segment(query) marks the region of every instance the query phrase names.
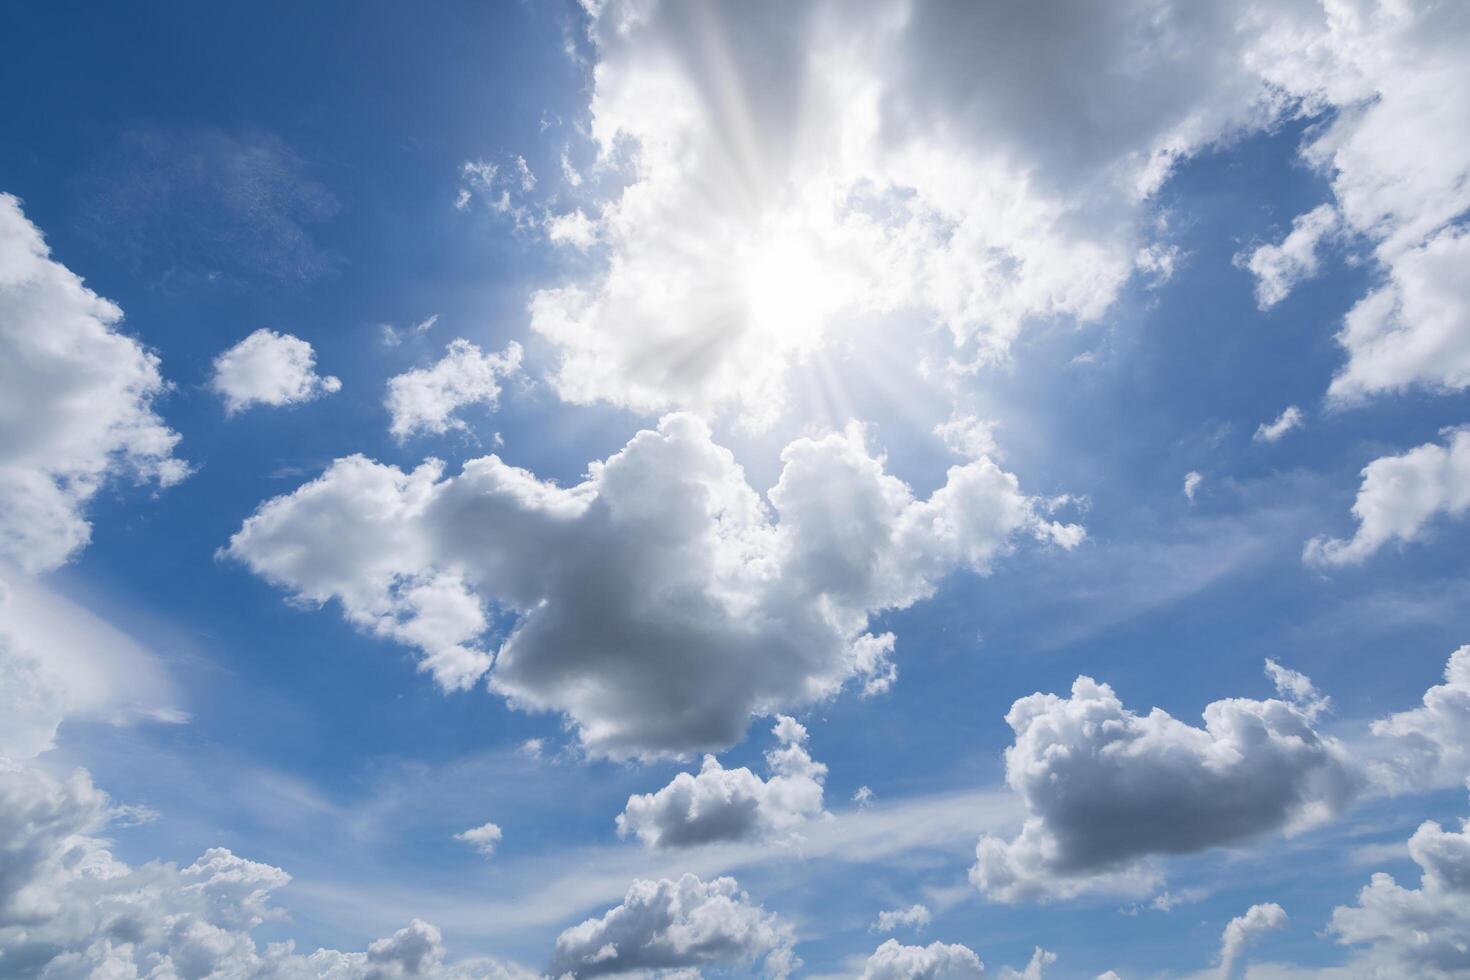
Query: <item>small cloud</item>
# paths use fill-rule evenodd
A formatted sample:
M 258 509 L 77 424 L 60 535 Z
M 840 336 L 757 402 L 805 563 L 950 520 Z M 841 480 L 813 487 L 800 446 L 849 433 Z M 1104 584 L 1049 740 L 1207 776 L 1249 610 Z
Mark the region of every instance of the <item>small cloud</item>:
M 1191 503 L 1195 500 L 1197 491 L 1204 479 L 1203 475 L 1197 471 L 1191 471 L 1185 475 L 1183 483 L 1183 493 Z
M 477 852 L 486 857 L 492 856 L 501 840 L 503 835 L 501 828 L 493 822 L 488 822 L 482 825 L 475 827 L 454 835 L 454 839 L 468 844 L 474 848 Z
M 870 806 L 874 797 L 873 791 L 868 786 L 864 785 L 859 787 L 853 795 L 852 800 L 860 809 L 865 809 Z
M 1286 433 L 1303 425 L 1304 415 L 1298 406 L 1292 405 L 1285 409 L 1275 421 L 1268 423 L 1262 423 L 1257 429 L 1253 437 L 1254 441 L 1273 443 L 1282 438 Z

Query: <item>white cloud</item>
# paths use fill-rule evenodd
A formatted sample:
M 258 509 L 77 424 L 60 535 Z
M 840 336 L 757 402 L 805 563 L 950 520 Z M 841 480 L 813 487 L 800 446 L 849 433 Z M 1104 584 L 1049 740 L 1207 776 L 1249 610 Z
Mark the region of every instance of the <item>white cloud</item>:
M 1470 780 L 1470 644 L 1459 648 L 1450 656 L 1444 671 L 1445 684 L 1430 687 L 1424 694 L 1421 707 L 1391 715 L 1373 723 L 1372 732 L 1386 743 L 1390 754 L 1379 780 L 1392 789 L 1403 789 L 1455 786 Z
M 998 448 L 994 438 L 994 431 L 998 423 L 993 420 L 980 419 L 974 415 L 955 411 L 949 420 L 935 427 L 934 433 L 953 454 L 969 459 L 978 459 L 984 457 L 999 458 Z
M 1329 397 L 1338 402 L 1350 403 L 1381 392 L 1400 391 L 1417 385 L 1441 391 L 1461 391 L 1470 385 L 1470 286 L 1462 272 L 1470 263 L 1470 232 L 1447 230 L 1421 246 L 1392 259 L 1388 283 L 1369 294 L 1348 313 L 1339 340 L 1349 353 L 1349 362 L 1330 384 Z
M 859 980 L 976 980 L 984 976 L 984 967 L 978 956 L 968 947 L 958 944 L 931 943 L 927 946 L 905 946 L 890 938 L 879 946 L 867 960 Z
M 687 873 L 678 880 L 634 881 L 622 903 L 602 915 L 565 930 L 556 940 L 550 972 L 585 977 L 641 971 L 673 971 L 712 965 L 741 966 L 769 977 L 784 978 L 800 963 L 793 954 L 794 933 L 790 925 L 752 902 L 733 878 L 723 877 L 707 882 Z
M 435 313 L 401 331 L 391 324 L 385 323 L 381 325 L 381 339 L 385 346 L 395 347 L 401 344 L 405 338 L 419 336 L 431 330 L 438 322 L 439 314 Z
M 881 911 L 874 923 L 869 926 L 870 931 L 891 932 L 901 928 L 909 928 L 921 930 L 929 924 L 932 918 L 929 909 L 922 904 L 917 903 L 907 908 Z
M 490 685 L 521 709 L 564 712 L 592 752 L 616 757 L 723 749 L 739 739 L 752 714 L 771 714 L 836 694 L 847 681 L 890 680 L 892 636 L 866 634 L 868 618 L 879 610 L 904 608 L 929 595 L 942 577 L 962 567 L 983 574 L 1024 535 L 1069 546 L 1081 539 L 1082 529 L 1045 520 L 1035 499 L 1021 494 L 1016 479 L 986 459 L 951 468 L 942 488 L 920 501 L 870 453 L 859 428 L 787 445 L 780 480 L 764 499 L 751 488 L 729 452 L 713 443 L 707 425 L 690 415 L 672 415 L 590 470 L 584 483 L 564 489 L 491 456 L 469 461 L 455 478 L 432 460 L 409 473 L 356 456 L 338 460 L 317 480 L 260 506 L 224 551 L 306 603 L 338 602 L 351 622 L 423 650 L 423 665 L 446 689 L 466 688 L 495 664 Z M 490 602 L 519 616 L 493 658 L 484 646 Z
M 800 11 L 746 4 L 703 11 L 614 2 L 598 5 L 591 30 L 596 62 L 590 104 L 592 136 L 604 166 L 625 165 L 631 179 L 601 205 L 608 264 L 601 274 L 541 292 L 532 303 L 533 327 L 565 353 L 554 384 L 572 402 L 605 400 L 649 413 L 679 406 L 706 410 L 732 406 L 756 424 L 781 411 L 784 371 L 820 351 L 843 322 L 909 310 L 945 326 L 973 360 L 1002 359 L 1028 317 L 1099 318 L 1137 267 L 1164 274 L 1171 252 L 1150 241 L 1149 198 L 1179 158 L 1229 133 L 1270 119 L 1281 106 L 1250 62 L 1270 20 L 1239 17 L 1230 5 L 1107 4 L 1074 18 L 1001 15 L 988 7 L 880 7 L 855 18 L 846 4 L 818 3 Z
M 441 434 L 468 426 L 453 414 L 465 405 L 482 404 L 492 409 L 497 406 L 503 380 L 521 369 L 522 347 L 513 341 L 500 353 L 485 354 L 474 344 L 462 338 L 447 344 L 445 355 L 431 367 L 408 371 L 390 379 L 385 403 L 392 419 L 389 431 L 401 441 L 417 433 Z
M 1459 390 L 1470 384 L 1470 298 L 1462 273 L 1470 248 L 1463 231 L 1463 216 L 1470 207 L 1470 138 L 1461 122 L 1470 112 L 1470 13 L 1461 4 L 1375 2 L 1322 5 L 1326 23 L 1301 32 L 1277 32 L 1273 54 L 1259 61 L 1268 77 L 1315 108 L 1336 110 L 1303 148 L 1304 158 L 1330 177 L 1337 210 L 1346 228 L 1372 242 L 1374 258 L 1389 280 L 1358 303 L 1339 337 L 1349 361 L 1330 387 L 1333 398 L 1349 400 L 1413 385 Z
M 503 836 L 502 829 L 496 824 L 492 822 L 487 822 L 483 824 L 455 834 L 454 839 L 469 844 L 479 853 L 484 856 L 489 857 L 493 855 Z
M 1412 542 L 1423 541 L 1434 518 L 1440 515 L 1458 519 L 1470 508 L 1470 427 L 1449 430 L 1446 445 L 1424 444 L 1398 456 L 1380 457 L 1362 470 L 1363 480 L 1352 510 L 1360 526 L 1350 540 L 1316 537 L 1307 543 L 1303 556 L 1306 562 L 1337 566 L 1361 563 L 1391 541 Z
M 80 278 L 52 257 L 40 231 L 24 217 L 18 198 L 0 193 L 0 556 L 33 573 L 55 568 L 82 549 L 90 539 L 91 527 L 84 514 L 89 502 L 107 482 L 123 477 L 168 486 L 185 478 L 189 467 L 171 455 L 180 437 L 155 414 L 153 402 L 166 391 L 157 358 L 136 341 L 115 330 L 123 311 L 84 286 Z
M 1261 245 L 1248 255 L 1236 255 L 1236 263 L 1248 269 L 1257 278 L 1256 297 L 1258 306 L 1263 310 L 1269 309 L 1284 299 L 1298 283 L 1317 274 L 1319 265 L 1318 249 L 1321 243 L 1337 231 L 1340 222 L 1333 205 L 1325 204 L 1295 218 L 1291 231 L 1279 245 Z
M 857 805 L 859 809 L 865 809 L 870 806 L 875 795 L 869 786 L 863 785 L 858 788 L 854 793 L 851 800 Z
M 588 251 L 597 241 L 597 225 L 579 209 L 571 212 L 554 216 L 548 221 L 547 234 L 551 242 L 568 244 L 582 251 Z
M 1299 407 L 1292 405 L 1283 410 L 1277 419 L 1269 423 L 1262 423 L 1257 429 L 1253 437 L 1254 441 L 1261 441 L 1273 443 L 1279 440 L 1287 433 L 1302 426 L 1304 421 L 1304 416 Z
M 988 835 L 979 842 L 970 880 L 993 899 L 1013 901 L 1071 895 L 1088 890 L 1140 890 L 1151 886 L 1156 876 L 1141 860 L 1154 855 L 1184 854 L 1243 841 L 1275 831 L 1301 828 L 1336 814 L 1356 795 L 1361 778 L 1339 742 L 1314 730 L 1312 723 L 1322 704 L 1313 691 L 1298 703 L 1302 687 L 1290 677 L 1277 677 L 1284 700 L 1227 699 L 1207 705 L 1202 729 L 1185 724 L 1156 708 L 1143 717 L 1126 709 L 1109 686 L 1079 676 L 1068 699 L 1040 693 L 1016 701 L 1005 718 L 1017 735 L 1006 753 L 1007 782 L 1022 798 L 1029 813 L 1020 835 L 1009 843 Z
M 1182 492 L 1190 502 L 1194 502 L 1197 491 L 1204 479 L 1203 475 L 1197 471 L 1190 471 L 1185 475 L 1183 483 Z
M 224 399 L 227 414 L 233 414 L 256 405 L 279 406 L 302 403 L 341 390 L 341 381 L 335 377 L 316 375 L 314 351 L 310 343 L 288 334 L 280 334 L 262 327 L 214 359 L 211 388 Z
M 1220 955 L 1220 974 L 1223 980 L 1227 980 L 1234 975 L 1235 966 L 1244 948 L 1269 932 L 1283 929 L 1287 924 L 1288 918 L 1283 908 L 1274 902 L 1252 905 L 1245 913 L 1232 919 L 1222 932 Z
M 1000 974 L 1001 980 L 1043 980 L 1045 968 L 1056 962 L 1057 958 L 1056 954 L 1040 947 L 1036 947 L 1031 958 L 1026 967 L 1020 970 L 1009 967 L 1003 967 Z
M 725 770 L 712 755 L 705 757 L 699 774 L 679 773 L 670 784 L 655 793 L 631 796 L 616 822 L 620 836 L 636 835 L 648 847 L 681 847 L 720 841 L 744 840 L 789 834 L 806 822 L 822 815 L 823 784 L 828 767 L 812 760 L 804 746 L 807 736 L 806 729 L 789 716 L 781 715 L 772 730 L 783 745 L 765 754 L 771 777 L 765 781 L 746 768 Z
M 1329 928 L 1343 944 L 1362 947 L 1360 963 L 1366 976 L 1462 977 L 1470 972 L 1470 823 L 1459 832 L 1447 832 L 1435 821 L 1424 822 L 1409 840 L 1409 854 L 1422 871 L 1418 889 L 1401 887 L 1390 874 L 1376 873 L 1359 894 L 1357 905 L 1334 908 Z
M 271 903 L 272 895 L 291 880 L 282 869 L 240 858 L 225 848 L 211 848 L 186 868 L 156 861 L 134 868 L 116 859 L 98 833 L 122 813 L 81 769 L 64 779 L 0 758 L 0 839 L 7 841 L 0 862 L 0 958 L 48 980 L 148 977 L 236 977 L 260 980 L 532 980 L 534 973 L 490 960 L 471 960 L 446 966 L 439 930 L 419 920 L 359 953 L 320 949 L 308 955 L 297 954 L 290 942 L 258 948 L 250 932 L 265 921 L 283 917 Z

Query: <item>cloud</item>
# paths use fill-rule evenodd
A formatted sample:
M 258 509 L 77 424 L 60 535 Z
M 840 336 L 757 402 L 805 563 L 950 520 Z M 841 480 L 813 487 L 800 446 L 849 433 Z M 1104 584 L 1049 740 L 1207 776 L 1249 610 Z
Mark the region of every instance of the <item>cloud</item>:
M 232 415 L 255 405 L 276 407 L 306 402 L 341 389 L 341 382 L 337 377 L 316 375 L 315 354 L 310 343 L 288 334 L 280 334 L 265 328 L 260 328 L 215 358 L 211 388 L 224 399 L 226 412 Z
M 386 403 L 392 419 L 389 432 L 401 441 L 416 433 L 443 434 L 449 431 L 467 429 L 466 423 L 453 414 L 465 405 L 482 404 L 493 410 L 497 406 L 503 379 L 519 371 L 522 357 L 522 347 L 513 341 L 500 353 L 485 354 L 474 344 L 462 338 L 447 344 L 445 356 L 430 367 L 412 370 L 389 379 Z
M 488 822 L 453 835 L 456 840 L 469 844 L 479 853 L 486 857 L 492 856 L 501 840 L 503 835 L 501 828 L 493 822 Z
M 1009 967 L 1002 967 L 1000 975 L 1002 980 L 1043 980 L 1045 968 L 1055 963 L 1058 958 L 1056 954 L 1040 947 L 1036 947 L 1026 967 L 1020 970 Z
M 1470 821 L 1458 832 L 1447 832 L 1435 821 L 1424 822 L 1409 840 L 1409 854 L 1422 871 L 1418 889 L 1404 888 L 1389 874 L 1377 872 L 1359 894 L 1356 905 L 1335 907 L 1328 928 L 1342 944 L 1363 947 L 1361 962 L 1373 976 L 1410 976 L 1430 978 L 1463 977 L 1470 969 Z
M 648 847 L 683 847 L 719 841 L 745 840 L 789 834 L 807 821 L 822 815 L 823 784 L 828 768 L 812 759 L 805 748 L 806 729 L 788 716 L 780 715 L 773 731 L 783 745 L 765 754 L 771 777 L 765 781 L 746 768 L 725 770 L 712 755 L 705 757 L 699 774 L 681 773 L 656 793 L 631 796 L 616 822 L 620 836 L 636 835 Z
M 88 504 L 105 484 L 123 478 L 170 487 L 188 475 L 188 465 L 171 455 L 180 437 L 157 416 L 153 404 L 166 390 L 156 355 L 115 329 L 123 314 L 117 306 L 86 288 L 80 278 L 52 257 L 40 231 L 24 217 L 18 198 L 0 193 L 0 504 L 0 556 L 33 573 L 58 567 L 88 544 L 92 529 L 84 514 Z
M 1203 475 L 1197 471 L 1189 471 L 1184 478 L 1182 492 L 1191 503 L 1194 501 L 1198 489 L 1204 479 Z
M 1253 437 L 1254 441 L 1274 443 L 1281 439 L 1287 433 L 1302 426 L 1304 421 L 1304 416 L 1301 410 L 1296 406 L 1292 405 L 1283 410 L 1280 416 L 1272 422 L 1259 425 Z
M 927 946 L 905 946 L 890 938 L 879 946 L 866 961 L 860 980 L 970 980 L 983 977 L 984 967 L 978 956 L 968 947 L 958 944 L 931 943 Z
M 1243 253 L 1236 256 L 1236 264 L 1246 268 L 1257 278 L 1256 299 L 1260 309 L 1267 310 L 1283 300 L 1298 283 L 1317 274 L 1319 264 L 1318 247 L 1338 230 L 1340 221 L 1333 205 L 1324 204 L 1294 219 L 1291 231 L 1279 245 L 1260 245 L 1247 256 Z
M 532 301 L 532 327 L 564 352 L 553 384 L 571 402 L 607 401 L 640 411 L 733 409 L 757 425 L 781 412 L 786 369 L 817 355 L 850 322 L 909 311 L 946 327 L 969 361 L 999 361 L 1029 318 L 1096 321 L 1136 270 L 1163 272 L 1169 249 L 1151 240 L 1150 200 L 1177 160 L 1221 138 L 1275 118 L 1285 103 L 1251 63 L 1268 32 L 1297 26 L 1238 16 L 1228 5 L 1107 4 L 1078 17 L 1056 18 L 1037 8 L 1017 17 L 984 7 L 874 6 L 855 18 L 846 4 L 818 3 L 794 12 L 784 5 L 748 4 L 705 10 L 611 2 L 597 6 L 589 30 L 595 61 L 588 112 L 600 166 L 628 174 L 599 206 L 598 232 L 608 257 L 597 273 L 539 292 Z
M 994 437 L 994 431 L 998 423 L 993 420 L 983 420 L 974 415 L 955 411 L 949 420 L 935 427 L 934 433 L 952 453 L 963 458 L 974 459 L 985 457 L 999 458 L 999 453 Z
M 1155 855 L 1186 854 L 1317 823 L 1341 811 L 1354 797 L 1362 781 L 1344 747 L 1314 729 L 1313 720 L 1321 708 L 1319 700 L 1298 701 L 1305 677 L 1276 675 L 1282 700 L 1229 699 L 1214 702 L 1204 709 L 1204 729 L 1184 724 L 1157 708 L 1142 716 L 1127 710 L 1108 685 L 1079 676 L 1068 699 L 1039 693 L 1017 700 L 1005 718 L 1017 736 L 1006 752 L 1007 782 L 1023 799 L 1029 815 L 1019 836 L 1008 842 L 987 835 L 978 843 L 971 881 L 992 899 L 1014 901 L 1073 895 L 1086 890 L 1141 890 L 1152 885 L 1155 875 L 1142 860 Z
M 1459 391 L 1470 384 L 1470 296 L 1462 272 L 1470 251 L 1463 224 L 1470 201 L 1470 138 L 1459 123 L 1470 111 L 1470 12 L 1459 4 L 1381 3 L 1323 6 L 1324 21 L 1305 30 L 1276 32 L 1272 56 L 1259 62 L 1269 80 L 1302 99 L 1309 110 L 1332 110 L 1302 148 L 1303 159 L 1331 179 L 1335 207 L 1345 229 L 1371 242 L 1374 261 L 1387 280 L 1362 299 L 1348 315 L 1339 339 L 1349 358 L 1328 391 L 1334 400 L 1349 401 L 1414 385 Z
M 1256 941 L 1266 933 L 1284 928 L 1288 922 L 1286 912 L 1276 902 L 1252 905 L 1245 913 L 1232 919 L 1222 933 L 1220 955 L 1220 975 L 1223 980 L 1227 980 L 1234 975 L 1235 965 L 1246 946 Z
M 920 931 L 931 922 L 931 914 L 928 908 L 921 904 L 915 904 L 905 909 L 882 910 L 874 923 L 870 925 L 869 931 L 892 932 L 900 928 L 911 928 Z
M 79 213 L 82 230 L 95 242 L 128 260 L 137 271 L 164 279 L 225 277 L 303 283 L 333 271 L 337 261 L 313 239 L 313 228 L 334 218 L 340 206 L 329 189 L 309 176 L 307 163 L 279 137 L 258 130 L 176 129 L 146 126 L 132 128 L 98 158 L 97 166 L 82 180 Z
M 562 932 L 557 938 L 551 962 L 551 974 L 590 977 L 638 971 L 671 971 L 711 965 L 742 966 L 776 978 L 785 978 L 799 963 L 793 952 L 794 932 L 789 924 L 751 902 L 733 878 L 724 877 L 706 882 L 688 873 L 678 880 L 634 881 L 622 903 L 597 918 L 591 918 Z
M 1379 780 L 1389 788 L 1399 790 L 1460 785 L 1470 776 L 1470 644 L 1452 653 L 1444 670 L 1445 684 L 1430 687 L 1424 694 L 1421 707 L 1391 715 L 1372 724 L 1372 733 L 1386 742 L 1390 756 L 1379 773 Z
M 260 506 L 223 551 L 305 603 L 339 602 L 346 617 L 361 627 L 420 649 L 424 668 L 447 690 L 467 688 L 494 666 L 489 684 L 518 708 L 565 713 L 593 754 L 620 756 L 716 751 L 739 741 L 752 714 L 771 714 L 835 695 L 848 681 L 891 683 L 893 636 L 866 633 L 871 614 L 907 607 L 929 595 L 942 577 L 962 567 L 983 574 L 1024 535 L 1069 546 L 1081 539 L 1082 529 L 1046 521 L 1036 500 L 1021 493 L 1016 478 L 985 459 L 954 467 L 930 498 L 920 501 L 869 452 L 860 428 L 788 444 L 780 479 L 764 499 L 751 488 L 729 452 L 713 443 L 707 425 L 690 415 L 671 415 L 589 470 L 585 482 L 565 489 L 489 456 L 469 461 L 454 478 L 434 459 L 408 473 L 358 456 L 337 460 L 319 479 Z M 493 656 L 486 647 L 488 603 L 517 615 Z
M 380 328 L 382 344 L 389 347 L 395 347 L 400 345 L 404 339 L 420 336 L 426 333 L 436 325 L 439 319 L 439 314 L 435 313 L 407 328 L 402 330 L 389 323 L 383 323 Z
M 122 812 L 82 769 L 63 780 L 10 760 L 0 759 L 0 861 L 0 953 L 4 962 L 52 980 L 91 977 L 245 977 L 266 980 L 533 980 L 532 972 L 490 960 L 470 960 L 446 966 L 440 932 L 420 920 L 357 953 L 321 948 L 308 955 L 297 954 L 290 942 L 258 948 L 250 933 L 261 923 L 283 917 L 270 900 L 291 878 L 282 869 L 241 858 L 224 848 L 211 848 L 186 868 L 156 861 L 134 868 L 116 859 L 98 834 Z
M 597 242 L 597 225 L 579 209 L 571 212 L 554 216 L 548 222 L 547 233 L 549 240 L 555 243 L 565 243 L 585 252 Z
M 1312 564 L 1339 566 L 1362 563 L 1391 541 L 1416 542 L 1424 539 L 1433 519 L 1440 515 L 1458 519 L 1470 508 L 1470 428 L 1449 429 L 1445 446 L 1427 443 L 1398 456 L 1379 457 L 1362 470 L 1363 479 L 1352 510 L 1359 526 L 1350 540 L 1315 537 L 1305 545 L 1303 560 Z

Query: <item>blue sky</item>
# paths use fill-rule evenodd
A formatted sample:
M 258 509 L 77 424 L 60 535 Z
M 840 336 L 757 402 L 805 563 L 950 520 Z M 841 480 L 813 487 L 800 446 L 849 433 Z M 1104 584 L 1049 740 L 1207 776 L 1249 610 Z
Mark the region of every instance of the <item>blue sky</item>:
M 1470 846 L 1465 836 L 1470 643 L 1470 495 L 1470 230 L 1470 21 L 1455 5 L 1386 2 L 991 6 L 608 3 L 586 4 L 13 6 L 0 82 L 12 96 L 0 150 L 0 457 L 0 919 L 0 975 L 21 977 L 482 978 L 557 975 L 968 977 L 1060 977 L 1470 977 Z

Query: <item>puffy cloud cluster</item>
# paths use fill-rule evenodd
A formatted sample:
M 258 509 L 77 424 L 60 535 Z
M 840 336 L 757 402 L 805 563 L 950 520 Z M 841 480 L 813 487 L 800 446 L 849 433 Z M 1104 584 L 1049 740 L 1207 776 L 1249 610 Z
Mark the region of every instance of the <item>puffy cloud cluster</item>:
M 669 784 L 655 793 L 631 796 L 616 822 L 620 836 L 636 835 L 648 847 L 681 847 L 715 842 L 757 839 L 789 833 L 810 819 L 822 815 L 823 785 L 828 767 L 812 759 L 805 748 L 806 728 L 783 714 L 772 731 L 783 742 L 780 748 L 765 753 L 771 776 L 765 781 L 745 767 L 725 770 L 712 754 L 705 756 L 699 774 L 679 773 Z
M 1470 777 L 1470 645 L 1460 647 L 1450 656 L 1444 671 L 1445 684 L 1430 687 L 1423 696 L 1421 707 L 1391 715 L 1374 723 L 1371 730 L 1388 745 L 1390 756 L 1380 774 L 1380 781 L 1392 789 L 1457 786 Z
M 890 938 L 879 946 L 867 960 L 859 980 L 971 980 L 984 976 L 984 966 L 974 951 L 963 945 L 935 942 L 925 946 L 906 946 Z
M 1458 389 L 1470 382 L 1462 216 L 1470 206 L 1470 143 L 1458 121 L 1470 113 L 1469 23 L 1461 5 L 1424 2 L 1170 2 L 1130 0 L 1063 16 L 1044 3 L 1018 13 L 968 5 L 814 3 L 800 9 L 764 2 L 709 8 L 612 0 L 594 6 L 589 30 L 595 64 L 588 116 L 599 169 L 624 169 L 613 195 L 592 201 L 575 238 L 606 245 L 602 271 L 537 294 L 532 304 L 533 328 L 563 349 L 555 384 L 573 402 L 605 400 L 644 411 L 733 405 L 757 423 L 780 411 L 784 370 L 821 350 L 841 325 L 900 311 L 942 323 L 980 360 L 1002 357 L 1028 318 L 1097 319 L 1133 273 L 1167 271 L 1168 243 L 1156 242 L 1151 200 L 1179 159 L 1292 116 L 1322 116 L 1302 155 L 1331 180 L 1333 199 L 1296 219 L 1289 235 L 1240 259 L 1258 277 L 1257 300 L 1268 308 L 1317 270 L 1322 241 L 1346 233 L 1368 242 L 1387 281 L 1359 304 L 1341 336 L 1349 362 L 1331 389 L 1341 399 L 1416 383 Z M 557 227 L 558 240 L 572 240 L 570 219 Z
M 1361 563 L 1391 541 L 1412 542 L 1424 539 L 1435 517 L 1461 518 L 1470 507 L 1470 428 L 1464 427 L 1448 431 L 1446 445 L 1427 443 L 1398 456 L 1379 457 L 1362 470 L 1363 479 L 1352 511 L 1359 525 L 1352 539 L 1313 538 L 1304 548 L 1305 562 L 1337 566 Z
M 87 544 L 92 530 L 85 516 L 85 507 L 107 481 L 122 477 L 168 486 L 186 477 L 189 467 L 172 455 L 179 438 L 155 413 L 153 403 L 166 389 L 156 357 L 135 340 L 115 330 L 123 311 L 86 287 L 78 276 L 52 258 L 40 231 L 24 216 L 19 199 L 0 193 L 0 557 L 34 573 L 57 567 Z
M 875 921 L 869 927 L 870 931 L 885 932 L 893 932 L 900 928 L 912 928 L 920 931 L 931 922 L 931 914 L 928 908 L 921 904 L 915 904 L 905 909 L 882 910 Z
M 592 752 L 616 756 L 682 753 L 723 748 L 739 740 L 752 714 L 768 714 L 832 695 L 854 678 L 876 691 L 892 680 L 892 634 L 867 634 L 868 616 L 926 598 L 944 575 L 963 567 L 982 573 L 1023 534 L 1069 546 L 1082 539 L 1082 528 L 1049 522 L 1012 476 L 985 459 L 954 467 L 934 495 L 920 501 L 869 452 L 860 429 L 795 441 L 784 449 L 781 479 L 762 500 L 728 451 L 713 443 L 708 426 L 693 416 L 672 414 L 605 461 L 592 464 L 585 482 L 565 489 L 491 456 L 468 461 L 459 475 L 447 478 L 437 460 L 407 472 L 357 456 L 338 460 L 318 479 L 259 507 L 224 550 L 304 603 L 338 602 L 352 623 L 421 649 L 423 664 L 446 689 L 466 688 L 495 664 L 489 684 L 521 709 L 563 711 Z M 519 617 L 493 656 L 483 645 L 490 603 Z
M 1245 913 L 1232 919 L 1222 932 L 1220 958 L 1222 980 L 1227 980 L 1234 975 L 1235 965 L 1245 948 L 1265 934 L 1286 927 L 1287 916 L 1283 908 L 1275 903 L 1264 903 L 1251 906 Z
M 386 404 L 391 416 L 390 432 L 401 441 L 416 433 L 442 434 L 452 429 L 465 429 L 465 423 L 454 415 L 459 408 L 478 403 L 493 409 L 498 403 L 503 379 L 519 370 L 522 357 L 522 346 L 512 341 L 503 352 L 485 354 L 474 344 L 460 337 L 447 345 L 445 356 L 428 368 L 411 370 L 389 380 Z
M 595 216 L 608 261 L 602 274 L 537 294 L 532 327 L 564 351 L 555 384 L 572 401 L 606 400 L 646 411 L 734 404 L 754 422 L 780 410 L 784 369 L 820 350 L 839 323 L 908 309 L 943 324 L 980 359 L 1002 358 L 1026 318 L 1097 319 L 1141 261 L 1154 268 L 1145 204 L 1179 157 L 1231 131 L 1269 119 L 1279 104 L 1247 61 L 1265 28 L 1227 4 L 1117 3 L 1059 16 L 1044 6 L 1004 12 L 984 6 L 816 3 L 797 10 L 774 2 L 715 7 L 613 2 L 597 5 L 590 28 L 596 58 L 589 127 L 603 166 L 625 164 L 630 178 Z
M 211 387 L 224 400 L 227 413 L 232 415 L 256 405 L 277 407 L 305 402 L 341 389 L 341 380 L 332 376 L 319 376 L 316 372 L 315 353 L 310 343 L 294 336 L 261 328 L 215 358 Z
M 768 977 L 784 978 L 800 964 L 793 951 L 794 932 L 788 923 L 752 903 L 733 878 L 723 877 L 707 882 L 687 873 L 678 880 L 634 881 L 623 902 L 598 918 L 592 918 L 564 931 L 556 940 L 550 968 L 553 974 L 587 977 L 643 971 L 669 972 L 694 969 L 707 965 L 740 966 Z
M 970 880 L 993 899 L 1012 901 L 1075 894 L 1086 889 L 1142 887 L 1153 877 L 1140 860 L 1152 855 L 1183 854 L 1243 841 L 1270 832 L 1304 826 L 1339 812 L 1354 796 L 1362 780 L 1343 747 L 1312 727 L 1323 704 L 1308 687 L 1304 701 L 1301 675 L 1283 671 L 1274 675 L 1283 700 L 1226 699 L 1206 706 L 1203 729 L 1185 724 L 1157 708 L 1142 716 L 1126 709 L 1109 686 L 1079 676 L 1068 699 L 1040 693 L 1017 700 L 1005 718 L 1017 736 L 1006 752 L 1007 783 L 1023 798 L 1028 815 L 1020 835 L 1009 843 L 988 835 L 980 840 Z
M 157 861 L 134 868 L 115 859 L 98 833 L 120 812 L 83 770 L 59 780 L 36 768 L 0 758 L 0 942 L 0 973 L 54 980 L 112 977 L 196 978 L 221 977 L 260 980 L 531 980 L 533 973 L 485 959 L 446 966 L 439 930 L 418 920 L 360 953 L 320 949 L 308 955 L 297 954 L 290 943 L 272 944 L 261 950 L 250 935 L 255 926 L 280 915 L 270 898 L 291 879 L 282 869 L 240 858 L 224 848 L 212 848 L 186 868 Z
M 1322 4 L 1325 24 L 1309 33 L 1279 34 L 1275 59 L 1264 63 L 1267 76 L 1314 107 L 1335 109 L 1330 121 L 1304 146 L 1303 157 L 1330 176 L 1337 211 L 1345 227 L 1369 240 L 1387 280 L 1353 308 L 1339 337 L 1349 359 L 1329 389 L 1335 399 L 1352 400 L 1413 385 L 1458 391 L 1470 384 L 1470 295 L 1462 271 L 1470 254 L 1463 218 L 1470 205 L 1470 138 L 1459 121 L 1470 113 L 1470 12 L 1459 4 L 1378 1 Z
M 1430 978 L 1463 977 L 1470 973 L 1470 821 L 1458 832 L 1448 832 L 1432 820 L 1421 825 L 1409 841 L 1409 854 L 1422 871 L 1418 889 L 1404 888 L 1389 874 L 1377 873 L 1361 891 L 1356 905 L 1335 908 L 1329 927 L 1341 943 L 1364 947 L 1363 962 L 1372 976 L 1410 976 Z

